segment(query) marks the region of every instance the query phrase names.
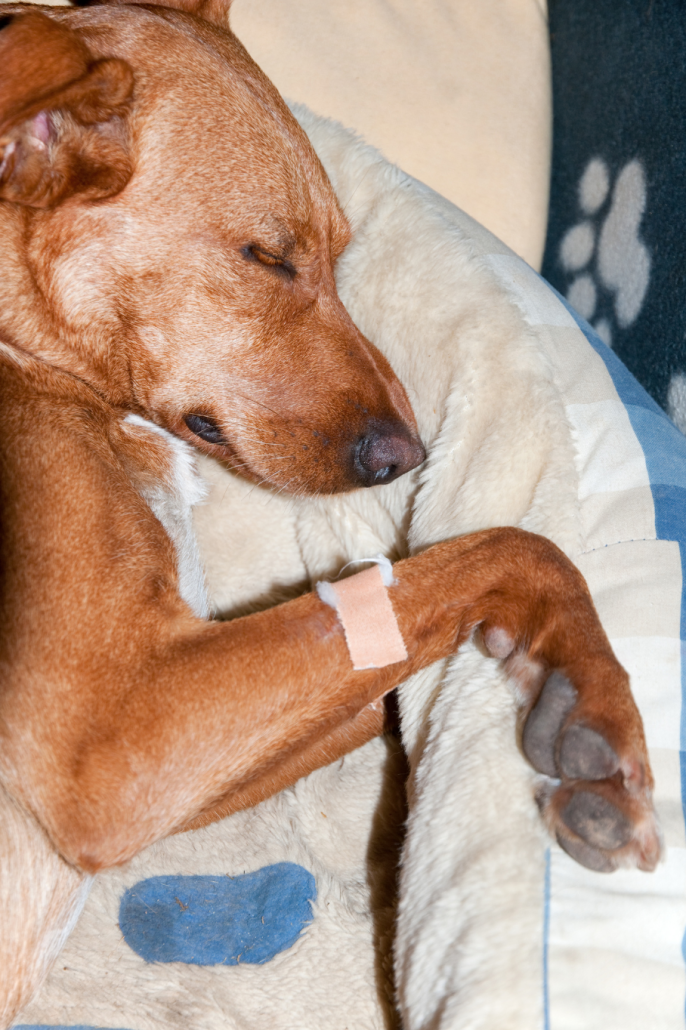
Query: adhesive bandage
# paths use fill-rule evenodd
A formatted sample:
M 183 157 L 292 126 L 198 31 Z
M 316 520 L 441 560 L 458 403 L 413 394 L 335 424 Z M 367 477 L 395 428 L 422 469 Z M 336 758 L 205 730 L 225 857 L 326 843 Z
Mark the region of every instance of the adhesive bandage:
M 359 670 L 384 667 L 407 659 L 407 651 L 386 589 L 394 582 L 390 560 L 380 557 L 360 561 L 374 561 L 373 567 L 339 582 L 319 582 L 315 587 L 321 600 L 335 609 L 344 630 L 346 641 L 354 669 Z

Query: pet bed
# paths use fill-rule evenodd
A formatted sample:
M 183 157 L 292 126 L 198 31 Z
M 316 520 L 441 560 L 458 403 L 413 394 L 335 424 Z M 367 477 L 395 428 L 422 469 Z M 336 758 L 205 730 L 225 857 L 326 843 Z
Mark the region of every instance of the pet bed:
M 379 739 L 254 809 L 157 844 L 126 865 L 97 877 L 80 920 L 38 995 L 18 1020 L 19 1026 L 208 1030 L 380 1030 L 398 1024 L 391 1005 L 391 946 L 395 946 L 397 991 L 405 1030 L 454 1028 L 514 1030 L 666 1030 L 683 1026 L 685 975 L 681 946 L 686 920 L 686 848 L 681 781 L 682 540 L 686 523 L 686 442 L 602 342 L 533 271 L 468 216 L 392 166 L 345 130 L 302 109 L 297 112 L 316 146 L 356 232 L 337 269 L 341 295 L 360 328 L 386 353 L 407 388 L 430 456 L 424 468 L 389 485 L 333 498 L 288 498 L 242 482 L 205 458 L 200 463 L 210 494 L 195 516 L 215 610 L 226 615 L 272 603 L 337 572 L 351 559 L 383 553 L 395 558 L 440 539 L 490 525 L 512 523 L 551 536 L 584 571 L 614 648 L 629 671 L 645 723 L 668 852 L 654 875 L 628 871 L 603 876 L 580 868 L 544 837 L 533 798 L 537 778 L 516 749 L 516 704 L 499 664 L 470 643 L 455 659 L 419 673 L 399 690 L 402 733 L 410 764 L 409 809 L 397 922 L 393 923 L 394 826 L 402 817 L 395 743 Z

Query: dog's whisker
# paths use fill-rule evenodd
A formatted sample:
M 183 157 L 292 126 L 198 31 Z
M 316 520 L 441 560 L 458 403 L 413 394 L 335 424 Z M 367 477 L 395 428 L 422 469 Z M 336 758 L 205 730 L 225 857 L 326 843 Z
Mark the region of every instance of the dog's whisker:
M 242 443 L 246 442 L 256 444 L 260 446 L 271 447 L 283 447 L 287 446 L 286 442 L 263 440 L 259 438 L 252 438 L 241 435 L 237 437 L 237 442 Z
M 257 398 L 242 394 L 236 394 L 249 403 L 252 403 L 265 409 L 280 419 L 282 417 L 279 412 L 272 408 L 264 402 Z M 308 422 L 300 418 L 298 424 L 302 427 L 309 430 L 313 430 L 316 428 L 316 424 Z

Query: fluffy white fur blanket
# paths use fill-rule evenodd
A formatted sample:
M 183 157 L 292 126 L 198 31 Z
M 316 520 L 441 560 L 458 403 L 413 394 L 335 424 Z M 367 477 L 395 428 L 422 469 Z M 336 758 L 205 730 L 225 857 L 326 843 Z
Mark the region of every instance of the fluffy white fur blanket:
M 356 234 L 337 269 L 340 294 L 361 330 L 385 352 L 407 389 L 430 457 L 422 470 L 390 485 L 332 498 L 294 499 L 245 484 L 206 459 L 200 463 L 210 494 L 194 515 L 213 605 L 222 614 L 242 613 L 337 574 L 345 562 L 382 552 L 394 559 L 444 538 L 499 524 L 514 524 L 545 534 L 575 558 L 581 537 L 574 443 L 551 355 L 501 281 L 514 258 L 493 239 L 488 259 L 475 247 L 468 218 L 339 127 L 297 110 L 328 171 Z M 392 912 L 383 877 L 394 864 L 392 841 L 379 820 L 393 810 L 394 745 L 377 741 L 257 807 L 202 830 L 157 844 L 127 866 L 98 877 L 76 929 L 22 1024 L 83 1024 L 144 1030 L 166 1027 L 256 1030 L 381 1030 L 395 1022 L 387 998 Z M 410 760 L 409 822 L 404 850 L 395 943 L 396 983 L 405 1028 L 531 1030 L 542 1025 L 544 836 L 533 799 L 534 776 L 517 749 L 515 700 L 497 662 L 468 644 L 453 661 L 432 667 L 403 685 L 400 696 L 403 741 Z M 243 873 L 280 860 L 299 862 L 316 875 L 318 893 L 312 923 L 292 948 L 262 966 L 203 966 L 147 963 L 125 945 L 117 924 L 119 899 L 126 887 L 155 874 Z

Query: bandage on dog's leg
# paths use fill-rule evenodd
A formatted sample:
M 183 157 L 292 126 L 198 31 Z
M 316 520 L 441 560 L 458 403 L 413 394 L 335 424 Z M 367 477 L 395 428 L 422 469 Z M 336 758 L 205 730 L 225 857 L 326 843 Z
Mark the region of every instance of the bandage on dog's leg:
M 408 655 L 388 593 L 380 565 L 376 564 L 369 569 L 336 583 L 323 582 L 316 585 L 321 600 L 335 608 L 344 630 L 348 650 L 355 670 L 379 668 L 406 660 Z

